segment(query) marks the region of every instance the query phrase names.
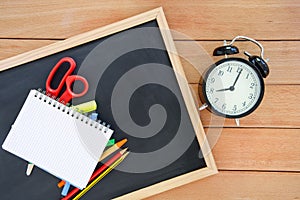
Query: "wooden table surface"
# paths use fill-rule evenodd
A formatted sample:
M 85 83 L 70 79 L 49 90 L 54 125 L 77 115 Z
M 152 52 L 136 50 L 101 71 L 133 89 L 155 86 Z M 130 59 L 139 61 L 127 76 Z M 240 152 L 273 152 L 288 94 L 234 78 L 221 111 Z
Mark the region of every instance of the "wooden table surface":
M 196 41 L 210 56 L 214 48 L 221 45 L 224 39 L 230 40 L 237 35 L 245 35 L 259 40 L 265 46 L 265 57 L 269 58 L 270 74 L 266 81 L 266 91 L 264 99 L 259 109 L 249 116 L 241 120 L 241 127 L 236 127 L 233 120 L 225 120 L 223 127 L 215 128 L 222 120 L 213 116 L 208 111 L 203 111 L 200 116 L 211 141 L 218 136 L 217 132 L 222 132 L 213 148 L 213 153 L 219 170 L 218 174 L 151 197 L 148 199 L 235 199 L 239 200 L 262 199 L 300 199 L 300 55 L 300 0 L 254 0 L 250 1 L 242 0 L 203 0 L 157 1 L 153 0 L 143 1 L 127 0 L 103 1 L 83 0 L 73 1 L 64 0 L 56 1 L 50 0 L 44 1 L 34 0 L 30 1 L 6 0 L 0 0 L 0 59 L 4 59 L 18 54 L 62 40 L 71 36 L 91 30 L 152 9 L 157 7 L 162 6 L 171 29 L 187 35 L 190 39 L 174 36 L 175 43 L 179 52 L 195 60 L 199 59 L 190 46 Z M 184 69 L 191 87 L 197 95 L 198 82 L 200 75 L 190 64 L 183 60 Z M 241 48 L 259 54 L 258 49 L 250 43 L 240 42 L 236 44 Z

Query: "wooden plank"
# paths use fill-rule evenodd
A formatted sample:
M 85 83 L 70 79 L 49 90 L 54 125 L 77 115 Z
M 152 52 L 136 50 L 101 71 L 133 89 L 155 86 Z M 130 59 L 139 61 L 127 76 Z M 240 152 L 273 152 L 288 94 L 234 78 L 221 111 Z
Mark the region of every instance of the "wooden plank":
M 300 84 L 300 64 L 299 60 L 300 50 L 300 41 L 261 41 L 261 42 L 265 49 L 265 57 L 270 59 L 268 63 L 270 70 L 270 74 L 265 80 L 265 84 Z M 198 83 L 200 77 L 210 65 L 225 57 L 213 57 L 212 53 L 215 48 L 223 45 L 223 41 L 201 41 L 197 42 L 191 41 L 176 41 L 175 43 L 179 54 L 182 58 L 181 60 L 183 64 L 186 75 L 189 83 Z M 241 53 L 234 56 L 241 57 L 246 59 L 248 58 L 242 54 L 245 50 L 249 52 L 254 55 L 260 55 L 260 49 L 252 43 L 248 42 L 237 42 L 233 44 L 238 47 Z
M 300 129 L 263 129 L 253 128 L 249 129 L 245 128 L 206 128 L 205 130 L 208 140 L 213 151 L 212 151 L 219 170 L 252 170 L 275 171 L 300 171 Z
M 230 171 L 221 171 L 219 174 L 209 177 L 169 191 L 147 198 L 147 200 L 166 200 L 170 199 L 174 200 L 189 199 L 202 199 L 243 200 L 252 200 L 257 199 L 261 200 L 268 199 L 276 200 L 289 199 L 300 199 L 300 173 L 291 173 L 269 172 L 252 172 Z
M 155 9 L 154 9 L 129 18 L 124 19 L 120 21 L 113 23 L 103 27 L 86 32 L 72 37 L 59 42 L 48 45 L 22 54 L 0 61 L 0 71 L 5 70 L 9 68 L 15 67 L 28 62 L 48 56 L 73 47 L 78 46 L 91 41 L 122 31 L 131 28 L 149 21 L 156 20 L 157 15 L 162 12 L 162 8 L 160 7 Z
M 249 115 L 241 119 L 241 127 L 246 127 L 285 128 L 300 128 L 300 107 L 299 105 L 300 93 L 296 91 L 300 91 L 300 85 L 267 85 L 265 89 L 265 95 L 263 101 L 256 111 Z M 211 126 L 226 127 L 236 127 L 234 120 L 230 119 L 224 119 L 213 114 L 206 110 L 202 110 L 200 114 L 201 120 L 205 128 L 206 127 Z M 198 95 L 198 84 L 190 84 L 190 87 L 193 92 L 193 95 L 196 100 L 197 106 L 201 105 Z
M 58 41 L 52 40 L 30 40 L 10 39 L 0 39 L 0 60 L 14 56 L 25 52 L 51 44 L 56 42 Z
M 222 2 L 216 0 L 206 1 L 197 1 L 189 0 L 185 1 L 159 0 L 153 0 L 142 3 L 136 0 L 126 1 L 121 0 L 111 1 L 96 1 L 88 0 L 68 1 L 64 0 L 60 1 L 50 0 L 43 2 L 35 0 L 29 2 L 23 1 L 13 0 L 11 1 L 1 1 L 0 6 L 0 25 L 1 29 L 0 34 L 0 38 L 65 38 L 85 32 L 155 8 L 161 6 L 164 8 L 170 27 L 170 28 L 183 33 L 194 39 L 216 39 L 221 40 L 225 38 L 230 39 L 237 35 L 247 35 L 259 39 L 299 39 L 300 23 L 299 19 L 300 15 L 299 9 L 300 5 L 299 1 L 295 0 L 268 0 L 264 1 L 256 0 L 251 1 L 243 0 L 237 2 L 233 0 Z

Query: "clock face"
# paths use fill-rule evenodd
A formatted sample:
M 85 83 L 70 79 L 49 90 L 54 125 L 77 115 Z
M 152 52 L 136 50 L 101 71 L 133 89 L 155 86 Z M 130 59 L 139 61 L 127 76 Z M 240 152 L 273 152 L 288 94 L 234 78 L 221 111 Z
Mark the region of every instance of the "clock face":
M 221 60 L 211 67 L 205 75 L 203 84 L 202 89 L 204 100 L 207 104 L 210 109 L 215 113 L 222 116 L 230 118 L 238 118 L 243 117 L 249 114 L 255 110 L 258 106 L 262 100 L 264 92 L 264 85 L 263 80 L 257 69 L 251 66 L 251 63 L 243 59 L 239 58 L 226 58 Z

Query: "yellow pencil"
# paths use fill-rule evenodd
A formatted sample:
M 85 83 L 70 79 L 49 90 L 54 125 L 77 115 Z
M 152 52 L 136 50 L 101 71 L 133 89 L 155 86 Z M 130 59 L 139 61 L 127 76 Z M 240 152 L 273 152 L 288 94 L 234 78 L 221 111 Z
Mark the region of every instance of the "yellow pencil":
M 74 198 L 73 199 L 73 200 L 77 200 L 79 199 L 94 186 L 102 179 L 108 174 L 117 166 L 122 162 L 129 153 L 130 152 L 127 152 L 122 156 L 110 166 L 100 175 L 93 181 L 83 190 Z

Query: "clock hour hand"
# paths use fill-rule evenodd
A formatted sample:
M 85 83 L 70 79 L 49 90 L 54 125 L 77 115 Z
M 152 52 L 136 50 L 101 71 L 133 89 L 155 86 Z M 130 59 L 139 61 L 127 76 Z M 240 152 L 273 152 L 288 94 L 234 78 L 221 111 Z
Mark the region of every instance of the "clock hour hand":
M 228 90 L 232 90 L 232 88 L 230 87 L 228 88 L 216 90 L 216 92 L 227 91 Z

